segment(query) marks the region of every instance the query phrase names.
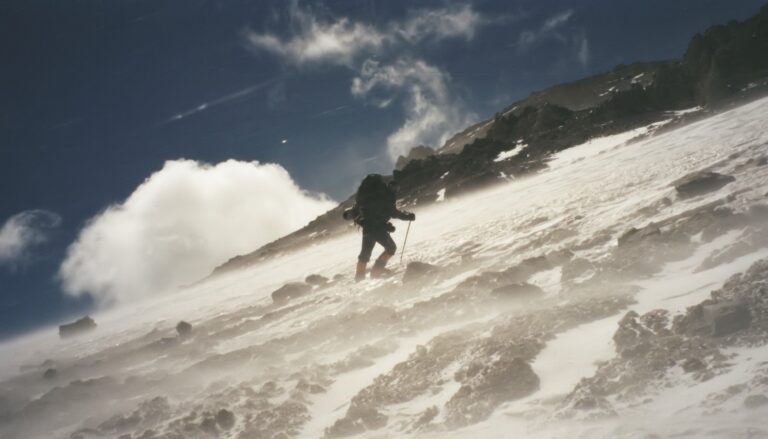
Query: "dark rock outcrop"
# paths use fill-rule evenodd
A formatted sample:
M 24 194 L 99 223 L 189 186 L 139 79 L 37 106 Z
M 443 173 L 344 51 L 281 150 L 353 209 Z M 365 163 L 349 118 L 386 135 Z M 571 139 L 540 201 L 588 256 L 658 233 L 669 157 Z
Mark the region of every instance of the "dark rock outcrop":
M 295 282 L 286 284 L 273 292 L 271 295 L 274 303 L 283 303 L 288 301 L 305 295 L 311 292 L 312 286 L 305 283 Z
M 694 197 L 718 190 L 731 182 L 735 181 L 734 177 L 727 175 L 720 174 L 715 172 L 705 171 L 707 172 L 697 172 L 689 175 L 673 183 L 673 185 L 680 196 L 684 198 Z
M 191 335 L 192 329 L 192 325 L 189 323 L 185 321 L 180 321 L 176 326 L 176 330 L 177 332 L 180 337 L 187 337 Z
M 410 161 L 414 160 L 423 159 L 431 155 L 433 155 L 437 152 L 432 148 L 424 145 L 420 145 L 413 148 L 408 152 L 407 156 L 399 156 L 396 161 L 395 165 L 395 169 L 399 170 L 405 167 Z
M 697 305 L 689 309 L 686 315 L 679 321 L 678 326 L 679 330 L 685 333 L 692 334 L 697 334 L 714 337 L 721 337 L 749 327 L 752 320 L 749 307 L 746 303 L 738 301 L 724 301 L 726 302 L 703 304 Z
M 330 280 L 326 277 L 318 274 L 311 274 L 305 278 L 305 283 L 315 286 L 321 286 L 326 285 L 329 281 Z
M 409 263 L 403 276 L 403 283 L 406 284 L 424 280 L 433 276 L 439 272 L 439 267 L 434 265 L 423 262 L 415 261 Z
M 96 328 L 96 323 L 90 316 L 86 316 L 72 323 L 61 325 L 59 327 L 59 336 L 63 338 L 75 336 L 83 333 L 88 332 Z
M 225 409 L 220 409 L 215 416 L 215 420 L 218 426 L 224 430 L 228 430 L 235 426 L 235 418 L 234 414 L 230 411 Z

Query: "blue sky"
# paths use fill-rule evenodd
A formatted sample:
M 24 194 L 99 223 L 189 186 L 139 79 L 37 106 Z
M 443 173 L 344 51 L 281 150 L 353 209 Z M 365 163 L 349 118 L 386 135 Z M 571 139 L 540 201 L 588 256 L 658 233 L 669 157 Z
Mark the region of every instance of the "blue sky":
M 7 0 L 0 5 L 0 265 L 0 338 L 79 315 L 95 307 L 123 303 L 159 293 L 175 283 L 206 275 L 221 260 L 255 247 L 303 224 L 335 200 L 346 198 L 366 172 L 390 172 L 394 156 L 417 143 L 432 144 L 540 88 L 611 69 L 616 64 L 680 57 L 691 35 L 709 26 L 755 14 L 762 0 L 588 1 L 401 1 L 385 0 L 313 2 L 271 1 L 144 0 L 61 2 L 50 0 Z

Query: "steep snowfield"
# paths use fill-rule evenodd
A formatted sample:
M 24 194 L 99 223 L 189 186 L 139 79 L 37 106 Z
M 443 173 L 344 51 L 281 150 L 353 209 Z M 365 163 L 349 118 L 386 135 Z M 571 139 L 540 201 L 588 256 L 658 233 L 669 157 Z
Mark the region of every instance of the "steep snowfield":
M 627 381 L 639 360 L 617 347 L 614 335 L 629 310 L 641 315 L 656 309 L 668 309 L 670 318 L 705 300 L 731 276 L 768 257 L 764 209 L 768 188 L 768 97 L 664 134 L 652 135 L 655 126 L 601 139 L 562 152 L 540 173 L 417 210 L 402 265 L 393 257 L 394 278 L 382 281 L 350 282 L 361 236 L 352 227 L 347 235 L 142 302 L 96 315 L 97 330 L 75 339 L 59 340 L 52 329 L 2 345 L 0 396 L 0 437 L 284 437 L 360 436 L 365 437 L 510 437 L 520 433 L 533 437 L 647 437 L 657 435 L 736 437 L 768 433 L 763 427 L 768 405 L 742 404 L 748 396 L 765 395 L 768 388 L 768 348 L 756 329 L 763 324 L 755 310 L 748 344 L 730 336 L 710 340 L 700 359 L 705 368 L 685 372 L 676 356 Z M 736 181 L 698 196 L 683 198 L 676 193 L 673 182 L 700 169 L 734 176 Z M 346 277 L 286 303 L 273 304 L 270 293 L 284 284 L 314 274 Z M 401 276 L 408 261 L 421 261 L 440 267 L 437 272 L 403 286 Z M 194 325 L 192 337 L 178 338 L 173 327 L 182 319 Z M 617 239 L 633 227 L 641 231 L 618 247 Z M 652 358 L 661 329 L 648 337 Z M 401 222 L 393 238 L 401 245 L 406 227 Z M 57 376 L 44 380 L 42 372 L 55 367 Z

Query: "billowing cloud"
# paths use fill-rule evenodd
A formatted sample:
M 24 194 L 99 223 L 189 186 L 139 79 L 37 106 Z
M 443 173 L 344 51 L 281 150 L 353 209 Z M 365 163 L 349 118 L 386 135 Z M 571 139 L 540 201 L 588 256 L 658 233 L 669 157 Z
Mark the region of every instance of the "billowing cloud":
M 477 27 L 485 20 L 469 6 L 464 6 L 430 10 L 426 9 L 414 11 L 404 20 L 392 22 L 380 27 L 353 21 L 345 17 L 327 21 L 322 20 L 303 9 L 295 1 L 290 3 L 289 14 L 293 28 L 292 34 L 284 38 L 272 33 L 262 33 L 251 30 L 245 32 L 246 38 L 252 48 L 269 52 L 279 56 L 288 62 L 298 65 L 315 62 L 328 62 L 352 67 L 356 58 L 361 55 L 368 55 L 380 53 L 386 48 L 418 43 L 425 40 L 438 40 L 457 37 L 472 38 Z
M 518 52 L 525 53 L 531 50 L 536 46 L 546 41 L 551 40 L 557 41 L 570 50 L 574 59 L 585 68 L 588 65 L 590 56 L 589 46 L 589 42 L 585 32 L 581 29 L 563 29 L 566 24 L 570 21 L 574 14 L 573 10 L 569 9 L 556 14 L 546 19 L 538 29 L 522 31 L 519 35 L 516 45 Z
M 31 251 L 37 246 L 47 240 L 49 232 L 61 224 L 61 217 L 54 212 L 36 209 L 21 212 L 10 217 L 0 228 L 0 266 L 14 268 L 19 264 L 24 263 L 30 256 Z
M 324 196 L 308 193 L 297 186 L 285 169 L 278 165 L 229 160 L 213 166 L 188 160 L 167 161 L 163 168 L 149 177 L 122 203 L 111 206 L 88 222 L 68 251 L 59 273 L 64 290 L 72 295 L 91 294 L 102 302 L 126 301 L 134 297 L 160 294 L 165 290 L 198 280 L 218 265 L 235 255 L 249 252 L 270 241 L 299 228 L 336 204 Z
M 448 86 L 450 78 L 445 72 L 421 60 L 401 59 L 392 64 L 384 65 L 376 61 L 368 60 L 363 64 L 359 75 L 353 81 L 351 89 L 353 95 L 357 97 L 368 97 L 376 88 L 395 93 L 405 91 L 405 97 L 402 101 L 406 117 L 404 124 L 388 137 L 387 146 L 390 157 L 394 160 L 400 155 L 406 155 L 410 149 L 417 145 L 440 146 L 452 134 L 468 123 L 471 117 L 467 115 L 461 102 L 450 94 Z M 390 103 L 393 97 L 378 98 L 377 102 Z

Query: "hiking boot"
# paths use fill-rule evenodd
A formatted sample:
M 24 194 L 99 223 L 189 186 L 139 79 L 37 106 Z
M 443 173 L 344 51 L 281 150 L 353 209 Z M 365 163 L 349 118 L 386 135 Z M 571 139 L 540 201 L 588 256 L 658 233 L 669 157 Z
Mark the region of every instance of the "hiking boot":
M 355 278 L 355 282 L 359 282 L 365 279 L 366 275 L 366 269 L 367 263 L 365 262 L 358 262 L 356 267 Z

